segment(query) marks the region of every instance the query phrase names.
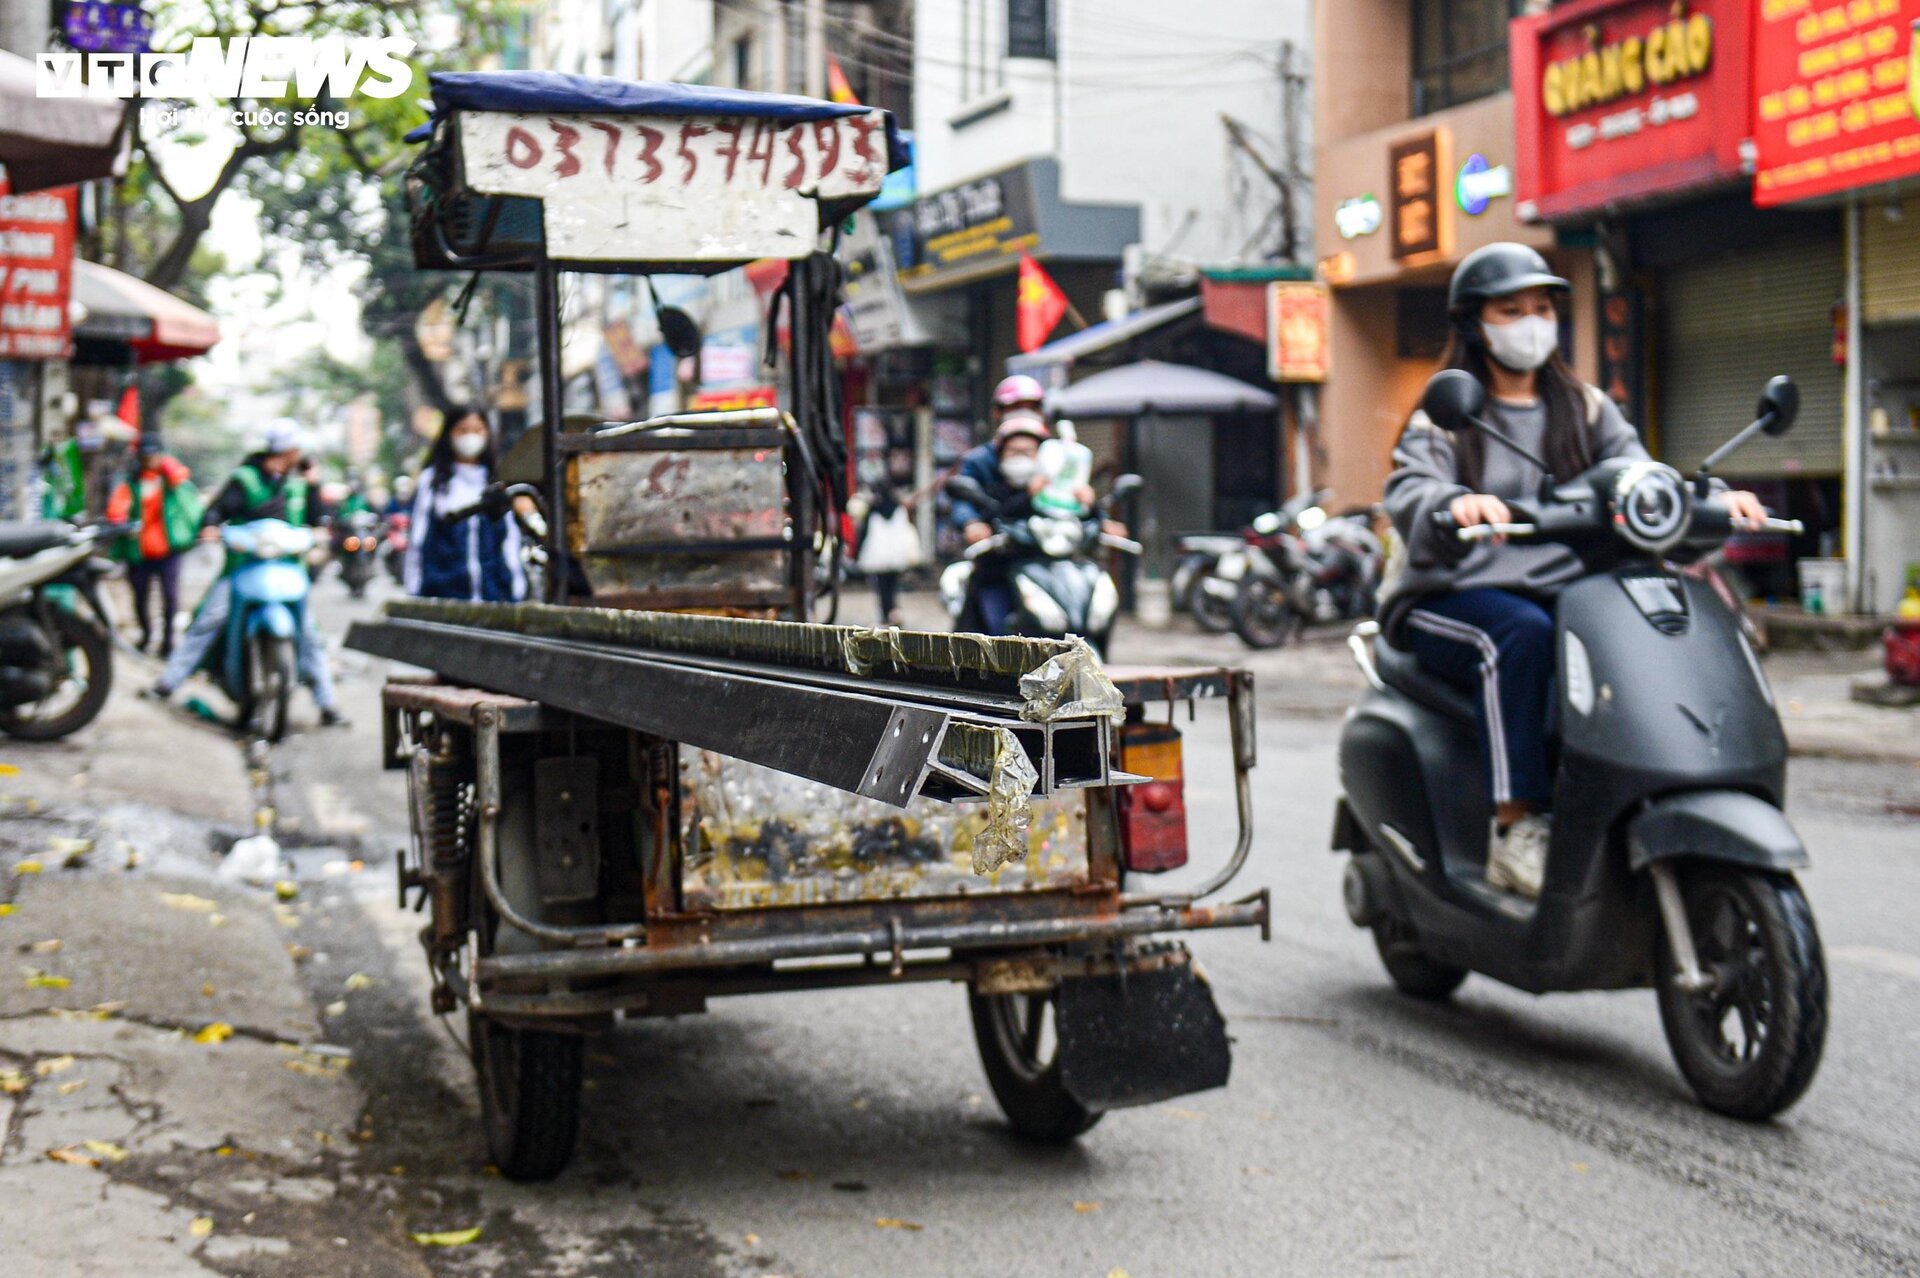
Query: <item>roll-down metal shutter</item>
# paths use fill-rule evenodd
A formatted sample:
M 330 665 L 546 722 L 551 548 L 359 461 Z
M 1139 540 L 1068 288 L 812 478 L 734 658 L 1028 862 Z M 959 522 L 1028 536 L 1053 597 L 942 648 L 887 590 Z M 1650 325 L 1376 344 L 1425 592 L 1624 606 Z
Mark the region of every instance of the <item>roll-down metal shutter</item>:
M 1834 334 L 1833 307 L 1844 295 L 1842 240 L 1836 235 L 1777 242 L 1755 252 L 1730 254 L 1672 268 L 1662 278 L 1659 297 L 1659 456 L 1688 471 L 1750 419 L 1765 380 L 1782 372 L 1793 377 L 1800 390 L 1800 412 L 1794 428 L 1782 437 L 1757 439 L 1721 466 L 1726 475 L 1837 474 L 1842 466 L 1843 377 L 1832 358 Z
M 1888 205 L 1869 205 L 1862 209 L 1862 321 L 1867 325 L 1920 320 L 1920 218 L 1910 214 L 1891 219 L 1886 216 Z

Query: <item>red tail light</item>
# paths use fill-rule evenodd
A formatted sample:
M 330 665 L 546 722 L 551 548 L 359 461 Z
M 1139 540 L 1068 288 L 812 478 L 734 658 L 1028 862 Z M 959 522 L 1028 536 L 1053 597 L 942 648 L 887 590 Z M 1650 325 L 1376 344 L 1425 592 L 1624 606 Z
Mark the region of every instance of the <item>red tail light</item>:
M 1120 830 L 1123 865 L 1131 872 L 1156 873 L 1183 867 L 1188 859 L 1182 748 L 1179 730 L 1168 724 L 1128 724 L 1122 729 L 1121 760 L 1122 770 L 1152 779 L 1120 790 Z
M 360 539 L 355 536 L 349 536 L 344 539 L 344 549 L 350 552 L 357 551 L 360 546 Z

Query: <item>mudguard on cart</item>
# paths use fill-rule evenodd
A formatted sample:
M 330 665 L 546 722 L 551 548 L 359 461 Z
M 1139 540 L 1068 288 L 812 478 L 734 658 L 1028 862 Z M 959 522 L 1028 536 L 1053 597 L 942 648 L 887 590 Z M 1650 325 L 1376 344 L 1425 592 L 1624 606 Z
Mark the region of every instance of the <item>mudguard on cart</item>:
M 1205 979 L 1190 960 L 1149 970 L 1065 979 L 1060 982 L 1057 1009 L 1061 1082 L 1068 1094 L 1094 1112 L 1147 1104 L 1226 1085 L 1230 1073 L 1231 1053 L 1224 1020 Z

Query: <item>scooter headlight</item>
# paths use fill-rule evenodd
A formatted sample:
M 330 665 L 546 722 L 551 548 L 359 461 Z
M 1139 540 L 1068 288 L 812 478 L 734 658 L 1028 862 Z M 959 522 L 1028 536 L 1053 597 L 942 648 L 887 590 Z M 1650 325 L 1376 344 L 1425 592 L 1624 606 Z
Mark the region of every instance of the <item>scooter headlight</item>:
M 1015 578 L 1022 607 L 1041 629 L 1062 635 L 1067 632 L 1069 624 L 1065 611 L 1057 602 L 1029 577 L 1020 576 Z
M 1096 580 L 1089 608 L 1089 629 L 1096 635 L 1103 633 L 1113 620 L 1120 602 L 1117 588 L 1111 576 L 1102 570 Z
M 1666 552 L 1682 539 L 1689 523 L 1691 502 L 1684 479 L 1672 468 L 1656 462 L 1638 462 L 1623 469 L 1616 480 L 1612 496 L 1613 522 L 1618 533 L 1631 544 L 1643 550 L 1657 554 Z

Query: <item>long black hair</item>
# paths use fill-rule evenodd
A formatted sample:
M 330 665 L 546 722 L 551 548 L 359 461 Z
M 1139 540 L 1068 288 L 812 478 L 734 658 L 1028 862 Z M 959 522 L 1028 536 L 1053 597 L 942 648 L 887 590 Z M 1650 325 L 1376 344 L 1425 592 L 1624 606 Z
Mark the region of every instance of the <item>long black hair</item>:
M 1547 412 L 1543 456 L 1553 477 L 1563 481 L 1575 477 L 1593 464 L 1594 456 L 1584 408 L 1585 394 L 1580 381 L 1557 350 L 1537 372 L 1537 389 Z M 1462 320 L 1455 324 L 1442 359 L 1442 368 L 1467 370 L 1491 391 L 1492 380 L 1485 342 L 1467 335 Z M 1460 482 L 1474 491 L 1481 491 L 1488 439 L 1476 430 L 1453 437 Z
M 436 491 L 444 490 L 449 482 L 457 459 L 453 451 L 452 436 L 454 427 L 470 416 L 478 416 L 485 424 L 486 416 L 477 406 L 466 404 L 456 404 L 446 407 L 441 428 L 430 447 L 425 467 L 429 487 Z M 486 450 L 475 460 L 491 475 L 497 467 L 497 446 L 490 425 Z

